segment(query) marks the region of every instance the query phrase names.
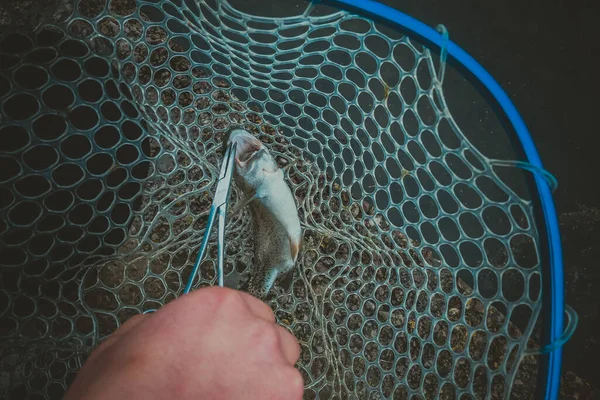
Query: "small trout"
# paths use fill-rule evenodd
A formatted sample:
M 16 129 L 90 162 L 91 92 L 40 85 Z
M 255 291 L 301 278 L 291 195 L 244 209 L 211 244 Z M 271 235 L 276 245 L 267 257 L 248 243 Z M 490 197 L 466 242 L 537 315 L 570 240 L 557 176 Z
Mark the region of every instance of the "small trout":
M 292 271 L 300 250 L 302 235 L 295 198 L 284 179 L 284 174 L 266 147 L 254 136 L 242 129 L 235 129 L 230 132 L 228 142 L 237 144 L 234 177 L 236 183 L 247 198 L 243 200 L 242 207 L 247 204 L 250 208 L 254 227 L 255 268 L 249 282 L 247 292 L 259 298 L 263 298 L 270 291 L 277 277 Z

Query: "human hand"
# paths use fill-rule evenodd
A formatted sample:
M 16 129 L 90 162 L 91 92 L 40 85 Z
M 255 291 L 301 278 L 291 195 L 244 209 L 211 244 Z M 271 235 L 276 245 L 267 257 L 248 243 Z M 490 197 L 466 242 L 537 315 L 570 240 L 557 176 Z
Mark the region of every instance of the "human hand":
M 67 393 L 66 400 L 85 399 L 125 399 L 129 400 L 144 399 L 283 399 L 300 400 L 303 394 L 303 379 L 294 365 L 298 359 L 300 350 L 296 339 L 282 327 L 276 325 L 272 310 L 263 302 L 245 293 L 225 288 L 213 287 L 195 291 L 174 301 L 152 314 L 135 316 L 129 320 L 92 352 Z

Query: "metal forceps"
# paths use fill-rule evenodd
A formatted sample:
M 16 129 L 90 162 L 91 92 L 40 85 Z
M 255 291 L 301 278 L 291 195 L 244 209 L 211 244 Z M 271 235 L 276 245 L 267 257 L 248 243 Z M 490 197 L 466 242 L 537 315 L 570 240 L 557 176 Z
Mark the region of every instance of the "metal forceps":
M 196 261 L 183 293 L 187 294 L 190 292 L 193 282 L 198 272 L 199 267 L 205 253 L 212 228 L 214 224 L 215 216 L 218 216 L 218 268 L 217 272 L 218 278 L 218 285 L 223 288 L 224 282 L 224 256 L 223 254 L 227 204 L 233 173 L 234 163 L 236 148 L 236 144 L 229 144 L 227 148 L 221 168 L 214 197 L 212 202 L 204 235 Z

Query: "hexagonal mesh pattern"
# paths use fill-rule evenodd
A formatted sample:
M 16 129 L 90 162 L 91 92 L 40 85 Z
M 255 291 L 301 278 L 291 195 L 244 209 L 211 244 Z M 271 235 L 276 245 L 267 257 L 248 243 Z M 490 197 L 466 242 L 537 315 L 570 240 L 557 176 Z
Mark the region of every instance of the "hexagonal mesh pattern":
M 286 178 L 296 197 L 305 234 L 302 252 L 290 288 L 276 287 L 268 299 L 280 323 L 290 329 L 301 343 L 300 369 L 306 381 L 306 398 L 444 398 L 500 398 L 509 396 L 508 388 L 539 312 L 540 262 L 531 206 L 500 180 L 486 158 L 468 142 L 448 111 L 432 55 L 418 43 L 393 30 L 344 11 L 318 17 L 311 5 L 300 18 L 265 19 L 240 13 L 223 1 L 184 1 L 82 0 L 73 8 L 62 8 L 32 33 L 4 33 L 0 40 L 0 261 L 0 393 L 60 398 L 90 349 L 132 315 L 167 303 L 183 291 L 202 238 L 222 153 L 222 136 L 233 126 L 241 126 L 259 137 L 288 169 Z M 226 275 L 247 277 L 252 269 L 252 223 L 246 211 L 230 219 L 227 230 Z M 197 286 L 215 284 L 216 247 L 212 244 L 200 269 Z M 232 204 L 240 197 L 234 187 Z

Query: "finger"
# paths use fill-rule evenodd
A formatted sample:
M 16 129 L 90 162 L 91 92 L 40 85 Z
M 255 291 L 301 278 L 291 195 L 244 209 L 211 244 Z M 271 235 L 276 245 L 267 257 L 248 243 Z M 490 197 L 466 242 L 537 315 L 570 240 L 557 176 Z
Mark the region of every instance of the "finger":
M 286 329 L 280 326 L 277 326 L 277 330 L 279 334 L 283 354 L 286 360 L 289 364 L 294 365 L 298 361 L 300 354 L 300 347 L 295 337 Z
M 135 315 L 127 320 L 125 323 L 99 345 L 92 353 L 89 358 L 97 357 L 109 348 L 123 336 L 134 328 L 148 317 L 145 315 Z
M 256 316 L 269 322 L 275 323 L 275 316 L 271 308 L 267 304 L 248 294 L 240 291 L 238 292 L 244 301 L 250 312 Z
M 117 338 L 121 337 L 131 330 L 137 326 L 147 318 L 150 316 L 147 314 L 139 314 L 129 318 L 129 319 L 110 336 L 110 338 Z
M 231 300 L 233 300 L 233 304 L 243 305 L 251 315 L 258 317 L 269 322 L 274 323 L 275 319 L 273 312 L 269 306 L 260 300 L 244 292 L 228 288 L 214 287 L 207 287 L 190 293 L 166 305 L 162 310 L 169 309 L 174 307 L 181 306 L 197 308 L 198 303 L 202 301 L 205 308 L 211 301 L 217 308 L 222 299 L 227 297 Z

